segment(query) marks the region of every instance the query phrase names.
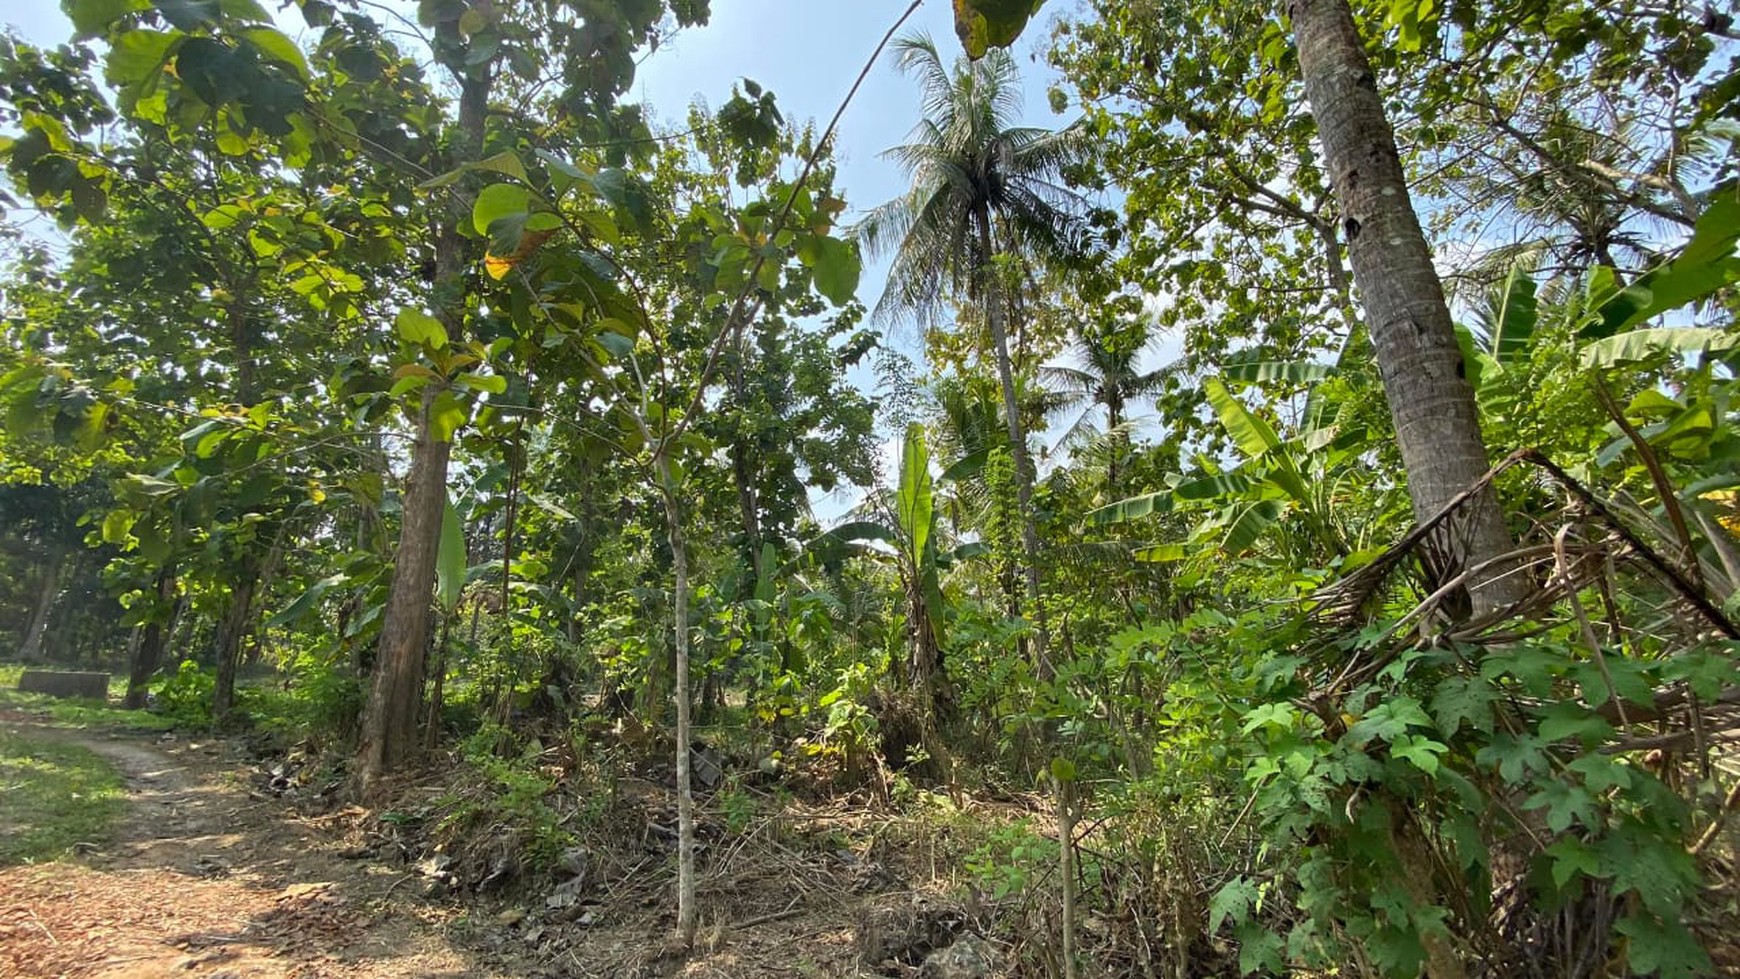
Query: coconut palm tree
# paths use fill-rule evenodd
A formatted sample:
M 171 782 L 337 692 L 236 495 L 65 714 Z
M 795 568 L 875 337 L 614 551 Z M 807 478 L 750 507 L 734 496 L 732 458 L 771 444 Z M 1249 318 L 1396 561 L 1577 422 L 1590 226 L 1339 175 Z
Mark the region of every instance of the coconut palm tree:
M 906 318 L 927 325 L 948 309 L 951 301 L 966 300 L 981 311 L 996 362 L 1017 479 L 1017 493 L 1022 515 L 1028 600 L 1038 625 L 1033 653 L 1037 667 L 1047 672 L 1046 628 L 1039 600 L 1038 538 L 1031 507 L 1033 471 L 1025 440 L 1008 337 L 1009 304 L 997 270 L 1008 261 L 1061 262 L 1080 252 L 1085 239 L 1084 202 L 1062 183 L 1062 170 L 1082 157 L 1088 144 L 1076 127 L 1057 131 L 1015 125 L 1022 104 L 1015 61 L 1006 50 L 994 50 L 978 62 L 947 66 L 930 38 L 921 35 L 897 41 L 898 66 L 920 83 L 924 116 L 908 142 L 884 154 L 899 163 L 911 183 L 907 193 L 872 210 L 857 228 L 858 238 L 869 256 L 894 255 L 888 283 L 875 311 L 880 319 Z
M 1076 416 L 1059 443 L 1069 445 L 1083 438 L 1102 411 L 1105 417 L 1105 434 L 1111 442 L 1106 487 L 1114 489 L 1118 480 L 1118 467 L 1127 437 L 1128 408 L 1134 399 L 1160 392 L 1177 365 L 1167 365 L 1148 371 L 1140 370 L 1139 361 L 1151 342 L 1145 326 L 1137 333 L 1089 328 L 1076 331 L 1070 339 L 1071 351 L 1080 366 L 1050 365 L 1040 368 L 1040 379 L 1050 391 L 1049 407 L 1054 415 L 1076 412 Z

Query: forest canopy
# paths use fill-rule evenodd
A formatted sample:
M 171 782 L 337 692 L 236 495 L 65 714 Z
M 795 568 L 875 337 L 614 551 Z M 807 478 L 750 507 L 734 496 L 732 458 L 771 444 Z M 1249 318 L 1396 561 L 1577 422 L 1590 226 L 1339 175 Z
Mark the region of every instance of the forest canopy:
M 912 32 L 912 6 L 888 4 L 885 38 L 836 38 L 842 96 L 883 63 L 908 80 L 912 133 L 880 158 L 905 189 L 889 200 L 857 200 L 838 163 L 853 111 L 802 121 L 753 79 L 665 121 L 633 98 L 637 66 L 717 14 L 705 0 L 423 0 L 405 9 L 352 0 L 62 0 L 74 35 L 56 48 L 0 39 L 0 163 L 7 171 L 0 318 L 0 657 L 126 674 L 126 701 L 192 725 L 310 745 L 359 801 L 385 807 L 401 774 L 449 765 L 500 787 L 491 816 L 523 828 L 529 875 L 571 842 L 561 786 L 656 765 L 673 793 L 672 922 L 683 947 L 697 940 L 711 793 L 725 777 L 892 810 L 1024 799 L 1027 816 L 961 860 L 1017 975 L 1695 976 L 1738 970 L 1740 823 L 1740 290 L 1740 31 L 1734 6 L 1670 0 L 953 1 L 958 37 Z M 1049 80 L 1053 119 L 1024 118 L 1023 77 Z

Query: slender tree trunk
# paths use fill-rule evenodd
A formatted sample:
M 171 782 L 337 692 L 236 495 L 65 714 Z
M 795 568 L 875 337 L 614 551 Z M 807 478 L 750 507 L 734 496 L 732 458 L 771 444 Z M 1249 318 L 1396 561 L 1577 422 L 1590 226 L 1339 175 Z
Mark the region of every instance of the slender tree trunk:
M 178 604 L 175 599 L 176 578 L 173 567 L 166 567 L 159 572 L 154 583 L 155 605 L 151 618 L 144 626 L 138 642 L 134 647 L 130 665 L 129 682 L 123 705 L 127 709 L 140 710 L 146 705 L 149 682 L 162 663 L 167 641 L 173 630 Z
M 234 706 L 236 678 L 242 647 L 250 630 L 255 594 L 260 577 L 259 561 L 250 556 L 242 560 L 226 607 L 216 626 L 214 638 L 214 655 L 216 670 L 213 705 L 213 720 L 220 723 L 227 718 Z
M 237 569 L 227 602 L 216 624 L 213 645 L 216 674 L 213 697 L 213 722 L 223 723 L 234 707 L 236 676 L 244 643 L 250 628 L 250 617 L 261 572 L 260 561 L 251 554 L 243 557 Z M 256 399 L 256 369 L 248 291 L 245 286 L 238 284 L 234 286 L 235 297 L 226 308 L 235 360 L 236 379 L 235 396 L 243 407 L 251 406 Z
M 436 647 L 436 658 L 431 670 L 433 681 L 424 731 L 424 750 L 432 751 L 439 746 L 442 715 L 444 707 L 444 686 L 453 614 L 443 614 L 440 637 Z M 473 621 L 473 631 L 475 635 L 476 611 L 474 606 Z
M 690 658 L 688 636 L 688 566 L 681 505 L 668 460 L 661 460 L 659 465 L 674 572 L 673 615 L 675 658 L 675 695 L 677 716 L 676 753 L 679 836 L 679 862 L 677 939 L 684 948 L 692 946 L 698 927 L 694 849 L 694 806 L 690 758 L 691 752 Z
M 759 517 L 759 507 L 755 484 L 755 473 L 750 458 L 751 449 L 739 439 L 732 442 L 729 450 L 733 471 L 733 479 L 737 485 L 739 513 L 744 537 L 743 551 L 747 559 L 747 566 L 757 571 L 756 581 L 759 581 L 759 562 L 762 539 Z M 749 588 L 749 594 L 753 594 L 754 583 Z
M 54 607 L 61 591 L 61 581 L 66 561 L 68 549 L 64 543 L 56 543 L 53 547 L 38 598 L 17 657 L 27 664 L 39 662 L 44 658 L 44 641 Z
M 1110 457 L 1108 465 L 1108 478 L 1107 485 L 1108 491 L 1115 491 L 1117 487 L 1121 458 L 1125 451 L 1127 440 L 1121 429 L 1123 422 L 1123 400 L 1121 396 L 1115 396 L 1107 399 L 1108 429 L 1110 436 Z
M 1053 672 L 1048 653 L 1048 626 L 1042 599 L 1039 564 L 1039 544 L 1032 504 L 1034 473 L 1027 449 L 1007 337 L 1005 306 L 992 261 L 993 245 L 988 209 L 982 207 L 974 214 L 984 266 L 977 271 L 979 293 L 985 307 L 987 326 L 992 339 L 1005 410 L 1007 427 L 1016 476 L 1017 499 L 1020 512 L 1027 597 L 1036 628 L 1031 649 L 1036 673 L 1042 680 L 1049 680 Z
M 446 478 L 452 443 L 435 438 L 431 415 L 438 386 L 425 386 L 405 489 L 400 540 L 361 729 L 357 769 L 359 786 L 366 797 L 381 777 L 402 767 L 416 751 L 419 705 L 423 684 L 433 590 L 446 495 Z M 459 200 L 444 217 L 435 234 L 435 292 L 463 297 L 473 249 L 459 230 L 470 218 L 470 206 Z M 482 149 L 490 84 L 487 64 L 477 73 L 462 76 L 455 156 L 460 162 L 475 158 Z M 457 299 L 437 310 L 450 340 L 461 338 L 465 304 Z
M 1073 786 L 1071 782 L 1053 777 L 1057 810 L 1056 819 L 1060 845 L 1059 869 L 1061 880 L 1061 944 L 1065 979 L 1077 979 L 1078 969 L 1076 958 L 1076 924 L 1075 809 Z
M 581 478 L 578 538 L 570 565 L 572 576 L 572 612 L 567 623 L 567 635 L 570 642 L 578 645 L 583 637 L 583 622 L 581 614 L 587 600 L 587 586 L 592 566 L 594 516 L 593 495 L 593 481 L 589 473 L 583 472 Z
M 1395 139 L 1348 0 L 1291 0 L 1289 8 L 1306 92 L 1317 125 L 1328 172 L 1342 211 L 1342 227 L 1394 424 L 1416 518 L 1425 520 L 1478 480 L 1490 467 L 1475 404 L 1431 252 L 1412 206 Z M 1440 542 L 1451 566 L 1432 570 L 1443 579 L 1513 548 L 1495 493 L 1489 489 L 1465 507 L 1465 515 Z M 1500 607 L 1519 597 L 1525 583 L 1501 567 L 1472 582 L 1470 594 L 1477 613 Z
M 590 553 L 591 549 L 589 529 L 583 525 L 581 531 L 584 536 L 575 558 L 572 577 L 573 612 L 570 616 L 567 625 L 567 637 L 571 643 L 578 644 L 583 637 L 581 611 L 586 601 L 586 583 L 590 573 Z

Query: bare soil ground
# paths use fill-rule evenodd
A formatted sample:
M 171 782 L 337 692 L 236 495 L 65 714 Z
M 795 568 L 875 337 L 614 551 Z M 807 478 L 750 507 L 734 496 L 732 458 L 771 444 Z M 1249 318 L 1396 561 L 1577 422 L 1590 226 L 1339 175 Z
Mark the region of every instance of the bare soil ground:
M 249 766 L 237 747 L 223 742 L 164 736 L 59 730 L 1 717 L 1 722 L 34 738 L 70 740 L 111 760 L 127 781 L 130 808 L 112 841 L 91 847 L 75 861 L 0 870 L 0 974 L 21 977 L 102 977 L 106 979 L 187 976 L 315 979 L 319 977 L 490 976 L 517 974 L 456 946 L 445 934 L 455 912 L 393 899 L 392 886 L 403 874 L 338 856 L 343 841 L 332 820 L 302 818 L 276 800 L 248 789 Z
M 716 843 L 702 885 L 704 924 L 699 947 L 686 957 L 666 954 L 669 917 L 656 832 L 644 852 L 651 873 L 602 882 L 579 907 L 545 893 L 508 893 L 486 897 L 431 894 L 419 868 L 385 859 L 368 842 L 380 823 L 371 812 L 352 807 L 314 815 L 262 790 L 258 767 L 237 742 L 169 735 L 55 729 L 24 715 L 0 713 L 0 725 L 34 738 L 65 739 L 110 759 L 126 779 L 130 806 L 114 837 L 60 863 L 0 869 L 0 976 L 123 979 L 166 977 L 317 979 L 321 977 L 517 977 L 558 976 L 812 977 L 861 975 L 854 946 L 856 916 L 867 900 L 902 899 L 903 890 L 878 867 L 867 868 L 847 852 L 788 846 L 774 839 L 779 827 Z M 865 873 L 883 878 L 863 887 Z

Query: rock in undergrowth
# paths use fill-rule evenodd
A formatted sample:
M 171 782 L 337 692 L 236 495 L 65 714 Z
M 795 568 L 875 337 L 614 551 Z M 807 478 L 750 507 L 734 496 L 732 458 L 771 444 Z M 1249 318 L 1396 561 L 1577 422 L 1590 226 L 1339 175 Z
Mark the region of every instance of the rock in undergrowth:
M 960 907 L 931 895 L 906 893 L 887 895 L 867 902 L 859 914 L 856 931 L 856 948 L 861 966 L 877 970 L 891 964 L 907 966 L 920 965 L 934 952 L 950 947 L 964 928 L 967 916 Z
M 927 956 L 919 972 L 920 979 L 988 979 L 995 974 L 995 956 L 993 950 L 980 936 L 969 934 L 963 936 L 947 947 Z

